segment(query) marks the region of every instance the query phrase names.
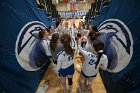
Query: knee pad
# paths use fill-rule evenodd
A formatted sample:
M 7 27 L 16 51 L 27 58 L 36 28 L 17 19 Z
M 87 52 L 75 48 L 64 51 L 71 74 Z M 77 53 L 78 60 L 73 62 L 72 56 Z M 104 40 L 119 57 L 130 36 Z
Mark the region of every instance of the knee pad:
M 73 84 L 72 78 L 68 78 L 68 84 L 71 85 Z

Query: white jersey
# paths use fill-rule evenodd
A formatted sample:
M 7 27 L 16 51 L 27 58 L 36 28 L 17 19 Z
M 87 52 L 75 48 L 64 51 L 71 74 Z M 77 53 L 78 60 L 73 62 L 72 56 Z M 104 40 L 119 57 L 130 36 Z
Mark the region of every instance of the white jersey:
M 68 56 L 64 50 L 62 51 L 59 53 L 58 53 L 57 66 L 56 70 L 59 71 L 61 69 L 59 68 L 65 69 L 71 66 L 74 62 L 74 56 L 69 55 Z
M 88 51 L 90 51 L 91 53 L 92 49 L 92 45 L 90 41 L 89 43 L 88 39 L 87 42 L 85 46 L 85 50 Z M 92 42 L 94 42 L 93 40 Z M 98 38 L 97 37 L 97 39 L 98 39 Z M 100 40 L 100 39 L 99 38 L 99 40 Z
M 40 43 L 45 51 L 46 55 L 49 56 L 53 56 L 51 55 L 50 46 L 50 42 L 47 38 L 46 40 L 42 40 Z
M 82 70 L 85 75 L 88 76 L 93 76 L 97 74 L 100 66 L 102 70 L 103 68 L 104 70 L 107 69 L 108 61 L 107 56 L 103 54 L 97 67 L 98 68 L 95 68 L 98 57 L 98 55 L 97 54 L 93 52 L 89 52 L 85 50 L 79 45 L 78 48 L 79 46 L 79 51 L 83 54 L 85 59 Z
M 91 43 L 87 41 L 86 45 L 85 46 L 85 50 L 91 52 L 92 51 L 92 47 Z
M 57 54 L 58 57 L 57 62 L 56 71 L 57 73 L 60 69 L 60 68 L 64 69 L 70 67 L 74 62 L 74 54 L 73 56 L 71 55 L 66 54 L 66 52 L 64 50 L 62 51 Z M 73 26 L 70 32 L 70 33 L 72 36 L 71 35 L 72 43 L 72 49 L 76 50 L 77 49 L 77 45 L 74 34 L 74 31 Z

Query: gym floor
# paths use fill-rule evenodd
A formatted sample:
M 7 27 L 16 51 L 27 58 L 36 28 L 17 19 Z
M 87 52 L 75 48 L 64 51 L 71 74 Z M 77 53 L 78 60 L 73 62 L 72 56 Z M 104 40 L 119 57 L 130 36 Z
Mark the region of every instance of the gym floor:
M 42 80 L 40 83 L 39 88 L 38 86 L 38 90 L 40 88 L 45 84 L 46 84 L 47 81 L 48 83 L 48 87 L 45 91 L 45 93 L 63 93 L 63 89 L 60 81 L 58 76 L 55 75 L 54 71 L 53 71 L 51 66 L 50 65 Z M 75 65 L 75 72 L 73 78 L 73 80 L 72 93 L 79 93 L 77 90 L 78 84 L 79 86 L 79 81 L 80 77 L 81 65 L 83 60 L 82 58 L 84 57 L 80 56 L 76 56 L 75 59 L 74 63 Z M 97 76 L 94 80 L 92 86 L 92 93 L 106 93 L 106 91 L 102 81 L 99 72 Z M 84 92 L 87 93 L 89 92 Z

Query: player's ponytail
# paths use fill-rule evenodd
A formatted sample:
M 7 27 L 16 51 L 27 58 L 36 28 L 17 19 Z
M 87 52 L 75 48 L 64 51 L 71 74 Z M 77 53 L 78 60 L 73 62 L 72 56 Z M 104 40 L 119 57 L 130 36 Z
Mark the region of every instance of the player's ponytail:
M 98 51 L 98 57 L 95 67 L 96 69 L 100 61 L 100 59 L 103 53 L 103 50 L 99 50 L 101 51 Z
M 68 55 L 74 55 L 74 52 L 70 44 L 71 40 L 71 38 L 69 34 L 63 34 L 61 37 L 61 41 L 64 47 L 65 51 Z
M 51 40 L 50 41 L 50 46 L 51 52 L 55 52 L 57 45 L 58 40 L 59 38 L 59 34 L 58 33 L 54 33 L 52 36 Z
M 94 42 L 92 44 L 95 49 L 95 50 L 98 54 L 97 62 L 96 63 L 95 67 L 96 69 L 98 65 L 102 56 L 103 52 L 104 46 L 103 42 L 97 39 L 98 40 L 94 40 Z
M 89 32 L 88 36 L 91 40 L 92 41 L 96 40 L 97 39 L 99 35 L 97 34 L 95 34 L 97 33 L 92 31 L 90 32 Z
M 92 31 L 97 32 L 98 32 L 98 30 L 96 26 L 92 25 L 91 24 Z
M 96 26 L 91 25 L 91 29 L 89 35 L 88 36 L 90 37 L 91 41 L 92 41 L 96 40 L 99 35 L 100 37 L 100 34 Z

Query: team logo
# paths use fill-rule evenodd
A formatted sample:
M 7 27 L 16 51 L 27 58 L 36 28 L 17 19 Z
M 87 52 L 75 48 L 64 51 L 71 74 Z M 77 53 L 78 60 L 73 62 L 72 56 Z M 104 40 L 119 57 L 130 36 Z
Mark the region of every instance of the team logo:
M 17 60 L 21 67 L 28 71 L 35 71 L 39 69 L 41 68 L 39 68 L 34 66 L 33 61 L 31 58 L 32 55 L 31 54 L 35 46 L 37 41 L 38 41 L 38 33 L 41 29 L 45 29 L 46 28 L 44 24 L 40 22 L 36 21 L 32 21 L 32 22 L 27 23 L 21 30 L 18 36 L 17 37 L 15 52 L 16 52 L 16 56 Z
M 104 41 L 105 45 L 105 52 L 108 57 L 109 62 L 108 65 L 108 71 L 114 73 L 119 72 L 125 68 L 129 63 L 131 60 L 133 53 L 133 39 L 130 31 L 128 27 L 121 21 L 117 19 L 109 19 L 100 24 L 99 28 L 98 28 L 101 33 L 101 39 Z

